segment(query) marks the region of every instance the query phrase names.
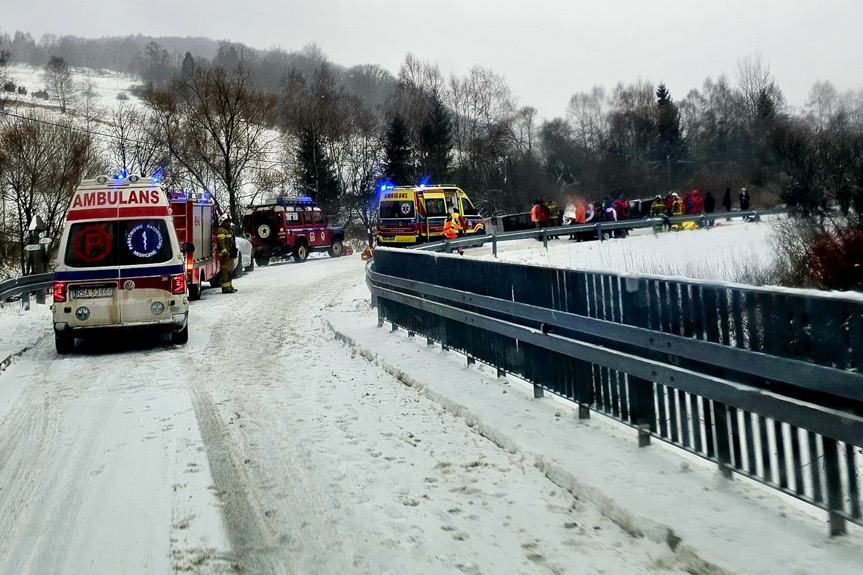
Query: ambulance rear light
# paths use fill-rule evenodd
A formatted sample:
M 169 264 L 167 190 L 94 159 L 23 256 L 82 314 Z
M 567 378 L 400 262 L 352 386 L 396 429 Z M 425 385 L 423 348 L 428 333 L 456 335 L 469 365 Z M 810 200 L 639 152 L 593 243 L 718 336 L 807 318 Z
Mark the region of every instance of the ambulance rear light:
M 176 295 L 180 295 L 185 293 L 186 289 L 186 283 L 185 274 L 179 274 L 171 277 L 171 293 Z
M 53 296 L 54 302 L 65 302 L 66 298 L 67 284 L 64 282 L 55 282 L 53 288 Z

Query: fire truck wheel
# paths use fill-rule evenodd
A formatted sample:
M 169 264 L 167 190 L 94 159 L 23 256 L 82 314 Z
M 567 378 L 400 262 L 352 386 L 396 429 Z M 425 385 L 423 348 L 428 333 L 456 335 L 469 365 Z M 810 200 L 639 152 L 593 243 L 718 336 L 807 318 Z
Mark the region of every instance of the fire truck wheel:
M 171 334 L 171 343 L 178 345 L 183 345 L 188 342 L 189 334 L 189 327 L 187 322 L 185 327 L 181 330 Z
M 262 267 L 268 265 L 270 261 L 270 257 L 266 256 L 256 256 L 254 259 L 258 267 Z
M 188 285 L 189 293 L 189 297 L 190 301 L 196 301 L 200 299 L 202 294 L 202 285 L 199 283 L 189 283 Z
M 55 347 L 58 354 L 64 355 L 72 353 L 74 349 L 75 338 L 71 337 L 67 337 L 59 336 L 55 333 Z
M 341 241 L 337 240 L 333 242 L 328 251 L 329 257 L 340 257 L 343 253 L 343 245 Z
M 306 260 L 308 256 L 308 248 L 305 244 L 301 243 L 302 244 L 297 245 L 294 252 L 294 259 L 298 262 L 302 262 Z

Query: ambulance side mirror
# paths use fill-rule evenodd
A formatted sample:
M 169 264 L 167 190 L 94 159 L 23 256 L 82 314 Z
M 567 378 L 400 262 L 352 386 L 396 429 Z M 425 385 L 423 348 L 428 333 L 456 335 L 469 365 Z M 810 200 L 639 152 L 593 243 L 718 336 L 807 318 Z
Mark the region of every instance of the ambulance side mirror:
M 195 247 L 193 243 L 189 242 L 184 242 L 182 246 L 182 253 L 186 254 L 193 253 L 194 253 L 195 249 Z

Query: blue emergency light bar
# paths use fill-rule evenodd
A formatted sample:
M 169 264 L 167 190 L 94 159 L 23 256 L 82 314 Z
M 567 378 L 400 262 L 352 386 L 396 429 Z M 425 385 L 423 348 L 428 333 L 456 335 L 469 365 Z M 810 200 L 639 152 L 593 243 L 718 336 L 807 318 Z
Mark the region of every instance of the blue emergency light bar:
M 319 205 L 310 197 L 298 197 L 280 196 L 276 198 L 276 205 L 285 206 L 301 206 L 316 207 Z

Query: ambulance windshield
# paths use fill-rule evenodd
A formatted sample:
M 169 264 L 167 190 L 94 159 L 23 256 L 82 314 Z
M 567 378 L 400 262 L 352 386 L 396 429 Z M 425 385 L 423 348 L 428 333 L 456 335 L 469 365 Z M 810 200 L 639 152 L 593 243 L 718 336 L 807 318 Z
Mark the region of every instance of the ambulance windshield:
M 72 267 L 93 267 L 138 265 L 168 262 L 173 256 L 168 228 L 164 220 L 154 219 L 152 220 L 127 220 L 103 222 L 81 222 L 73 224 L 70 229 L 64 257 L 65 265 Z
M 392 218 L 413 218 L 415 214 L 413 201 L 395 201 L 389 200 L 380 202 L 379 217 L 383 219 Z

